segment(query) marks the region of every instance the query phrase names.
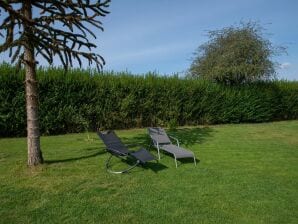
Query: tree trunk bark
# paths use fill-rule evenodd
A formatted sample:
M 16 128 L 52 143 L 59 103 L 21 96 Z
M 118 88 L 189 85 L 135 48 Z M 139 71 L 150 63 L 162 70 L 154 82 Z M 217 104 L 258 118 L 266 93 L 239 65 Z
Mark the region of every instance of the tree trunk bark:
M 34 46 L 30 42 L 30 36 L 32 32 L 29 26 L 25 26 L 24 31 L 27 37 L 27 42 L 24 53 L 25 71 L 26 75 L 25 76 L 26 103 L 27 121 L 27 138 L 28 160 L 28 165 L 30 166 L 37 165 L 43 163 L 43 159 L 42 154 L 40 147 L 40 134 L 39 130 L 38 109 L 38 94 L 36 74 L 36 65 L 34 53 Z M 32 17 L 32 9 L 30 0 L 26 0 L 23 4 L 24 10 L 24 16 L 31 19 Z

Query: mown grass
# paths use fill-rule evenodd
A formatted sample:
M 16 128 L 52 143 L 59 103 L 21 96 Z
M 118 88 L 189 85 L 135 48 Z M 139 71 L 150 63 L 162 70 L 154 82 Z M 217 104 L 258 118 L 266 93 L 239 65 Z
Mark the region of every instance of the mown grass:
M 144 168 L 138 167 L 128 174 L 114 175 L 107 173 L 104 168 L 104 162 L 108 156 L 104 151 L 103 145 L 94 132 L 89 141 L 85 133 L 46 137 L 42 137 L 42 148 L 46 164 L 29 170 L 26 165 L 26 138 L 0 139 L 0 223 L 298 223 L 298 121 L 273 123 L 208 126 L 203 127 L 181 128 L 171 133 L 182 140 L 183 146 L 194 151 L 199 161 L 196 168 L 191 161 L 183 161 L 176 170 L 173 158 L 164 154 L 159 164 L 153 162 Z M 127 143 L 148 143 L 145 129 L 134 129 L 116 132 Z M 122 166 L 126 163 L 114 161 L 116 166 Z M 156 156 L 156 150 L 151 150 Z

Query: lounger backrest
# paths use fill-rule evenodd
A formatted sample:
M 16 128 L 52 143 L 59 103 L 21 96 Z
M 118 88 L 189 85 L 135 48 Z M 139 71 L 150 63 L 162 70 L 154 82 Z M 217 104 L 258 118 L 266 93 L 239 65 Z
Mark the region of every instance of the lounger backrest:
M 160 144 L 171 144 L 171 142 L 169 138 L 164 130 L 165 129 L 163 129 L 159 127 L 152 127 L 148 128 L 148 131 L 151 138 L 153 140 L 157 143 Z
M 106 131 L 104 132 L 98 132 L 99 137 L 100 137 L 106 146 L 108 151 L 109 151 L 115 154 L 121 155 L 125 155 L 129 153 L 129 151 L 125 145 L 124 145 L 120 139 L 115 133 L 114 131 Z

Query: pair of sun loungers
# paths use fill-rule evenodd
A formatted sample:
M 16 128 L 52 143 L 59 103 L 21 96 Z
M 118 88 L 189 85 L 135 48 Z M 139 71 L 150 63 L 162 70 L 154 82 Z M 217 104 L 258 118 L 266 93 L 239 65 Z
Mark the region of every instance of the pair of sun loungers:
M 155 156 L 153 156 L 150 152 L 143 148 L 141 148 L 137 151 L 133 151 L 129 150 L 128 146 L 123 144 L 119 137 L 116 135 L 114 131 L 106 131 L 104 132 L 98 132 L 99 137 L 100 137 L 106 146 L 106 150 L 110 153 L 110 157 L 106 160 L 106 168 L 109 172 L 114 173 L 123 173 L 127 172 L 132 169 L 138 165 L 143 165 L 148 162 L 153 160 L 157 160 Z M 160 160 L 160 152 L 161 150 L 168 153 L 174 155 L 175 163 L 177 169 L 177 159 L 186 158 L 193 158 L 195 166 L 196 165 L 196 161 L 194 153 L 181 147 L 180 147 L 178 139 L 167 135 L 163 128 L 148 128 L 148 132 L 152 141 L 153 146 L 157 149 L 158 155 L 158 160 Z M 110 162 L 113 156 L 119 157 L 124 159 L 131 158 L 136 162 L 124 170 L 117 171 L 110 169 Z M 170 137 L 176 141 L 176 145 L 172 144 Z

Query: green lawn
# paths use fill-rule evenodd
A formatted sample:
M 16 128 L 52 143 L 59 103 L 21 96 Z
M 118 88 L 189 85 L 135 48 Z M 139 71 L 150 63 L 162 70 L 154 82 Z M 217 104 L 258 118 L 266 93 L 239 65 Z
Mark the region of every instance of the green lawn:
M 0 139 L 0 223 L 188 223 L 298 223 L 298 121 L 261 124 L 222 125 L 190 128 L 182 128 L 172 134 L 181 139 L 184 147 L 194 151 L 199 161 L 196 168 L 190 159 L 181 162 L 176 170 L 173 158 L 163 153 L 159 164 L 153 162 L 144 168 L 138 167 L 128 174 L 118 175 L 106 173 L 104 163 L 108 156 L 95 133 L 90 134 L 91 140 L 87 140 L 87 134 L 72 134 L 60 136 L 42 137 L 42 149 L 46 164 L 29 170 L 26 165 L 26 138 Z M 146 129 L 136 129 L 116 132 L 127 143 L 148 143 Z M 116 166 L 124 166 L 124 162 L 114 161 Z M 153 148 L 152 153 L 157 154 Z

